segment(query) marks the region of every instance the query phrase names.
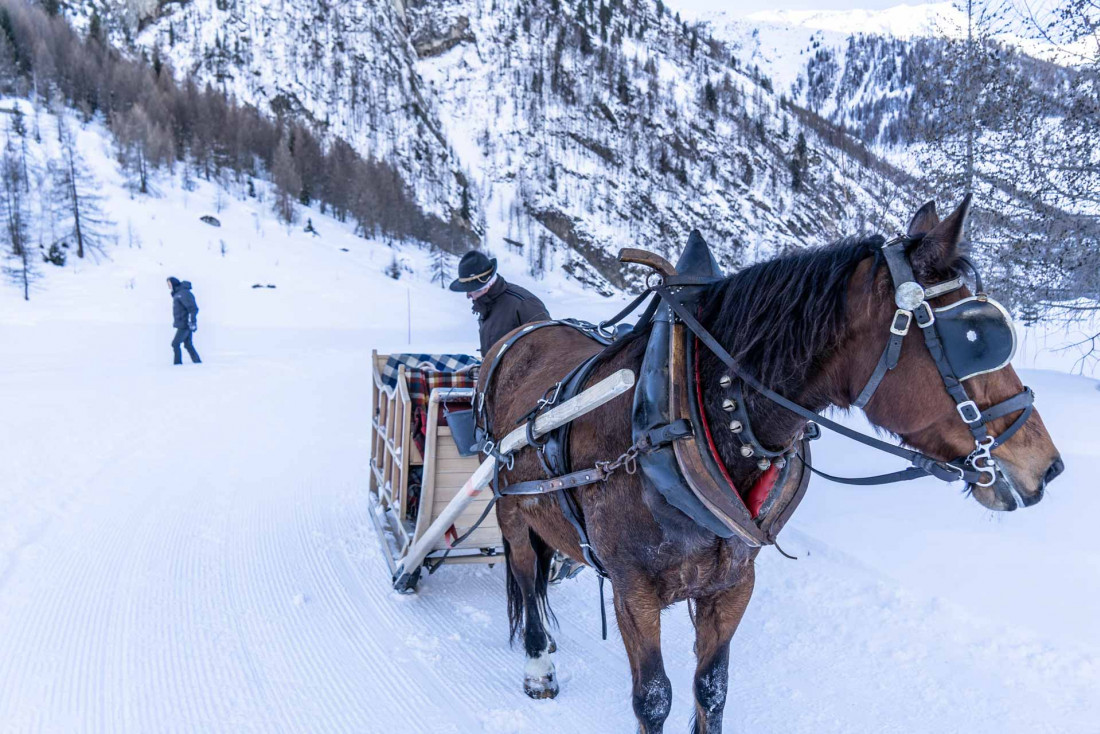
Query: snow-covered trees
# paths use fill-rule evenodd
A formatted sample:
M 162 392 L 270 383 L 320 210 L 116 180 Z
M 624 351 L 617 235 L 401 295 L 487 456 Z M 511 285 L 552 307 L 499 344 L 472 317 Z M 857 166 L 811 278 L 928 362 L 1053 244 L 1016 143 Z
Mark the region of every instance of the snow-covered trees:
M 469 213 L 479 202 L 461 198 L 469 185 L 455 185 L 455 208 L 467 214 L 445 218 L 426 212 L 394 162 L 364 157 L 345 141 L 330 135 L 323 146 L 321 136 L 302 121 L 295 121 L 291 110 L 272 105 L 281 113 L 274 118 L 190 77 L 179 82 L 158 51 L 150 61 L 123 56 L 105 47 L 111 28 L 103 25 L 81 37 L 61 17 L 51 17 L 34 6 L 13 0 L 0 0 L 0 93 L 51 93 L 82 111 L 85 121 L 100 113 L 114 133 L 119 159 L 129 176 L 133 195 L 154 194 L 157 171 L 171 171 L 182 165 L 185 182 L 196 176 L 209 180 L 225 180 L 221 172 L 229 170 L 238 182 L 250 181 L 258 174 L 269 176 L 274 184 L 275 206 L 284 220 L 293 220 L 296 206 L 318 202 L 341 217 L 354 216 L 363 232 L 415 238 L 458 250 L 471 246 L 475 239 Z M 118 9 L 124 17 L 145 17 L 157 4 L 151 0 L 127 0 L 127 5 Z M 84 218 L 71 217 L 78 252 L 88 248 Z M 434 163 L 427 159 L 417 167 L 430 173 Z M 230 42 L 223 32 L 218 42 L 227 48 Z

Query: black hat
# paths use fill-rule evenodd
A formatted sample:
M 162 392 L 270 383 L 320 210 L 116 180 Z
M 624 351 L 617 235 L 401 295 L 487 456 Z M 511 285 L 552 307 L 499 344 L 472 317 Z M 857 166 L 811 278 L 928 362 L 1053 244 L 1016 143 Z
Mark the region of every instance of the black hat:
M 480 251 L 474 250 L 465 254 L 461 259 L 458 266 L 458 278 L 449 285 L 450 290 L 458 292 L 471 292 L 481 289 L 490 281 L 497 271 L 497 262 L 495 258 L 490 259 Z
M 180 280 L 173 276 L 167 279 L 170 284 L 172 285 L 173 289 L 178 288 L 180 284 Z

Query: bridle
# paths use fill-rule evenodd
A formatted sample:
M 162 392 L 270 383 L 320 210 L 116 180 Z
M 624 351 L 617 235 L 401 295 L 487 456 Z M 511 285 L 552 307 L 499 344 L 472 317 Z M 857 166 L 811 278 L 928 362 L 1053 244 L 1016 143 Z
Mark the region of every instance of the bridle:
M 1009 440 L 1027 421 L 1034 409 L 1034 394 L 1029 388 L 982 411 L 968 393 L 962 381 L 977 375 L 997 371 L 1008 366 L 1015 351 L 1015 332 L 1008 311 L 984 293 L 980 276 L 972 262 L 963 256 L 960 260 L 974 275 L 976 295 L 939 309 L 933 309 L 929 300 L 963 288 L 963 275 L 925 288 L 918 283 L 905 252 L 906 247 L 922 237 L 897 237 L 881 247 L 892 280 L 897 308 L 891 323 L 889 340 L 868 382 L 852 404 L 862 409 L 869 403 L 886 374 L 897 365 L 903 341 L 915 320 L 947 392 L 956 404 L 956 410 L 975 441 L 975 448 L 970 454 L 948 463 L 961 471 L 970 468 L 987 478 L 971 482 L 985 488 L 995 483 L 999 472 L 990 451 Z M 960 340 L 967 337 L 973 342 L 982 341 L 983 354 L 951 357 L 952 347 L 961 347 Z M 996 438 L 988 434 L 988 423 L 1015 412 L 1021 412 L 1016 420 Z M 950 336 L 945 334 L 945 323 L 964 323 L 963 333 L 953 329 Z
M 715 280 L 672 275 L 648 281 L 647 288 L 625 310 L 599 326 L 605 330 L 631 312 L 652 292 L 665 301 L 687 328 L 743 383 L 771 402 L 809 421 L 804 434 L 814 438 L 819 426 L 886 453 L 906 459 L 912 466 L 902 470 L 868 477 L 841 477 L 828 474 L 806 464 L 813 472 L 829 480 L 852 485 L 877 485 L 932 476 L 947 482 L 959 480 L 986 488 L 997 481 L 998 467 L 990 452 L 1010 439 L 1027 421 L 1034 409 L 1034 394 L 1029 388 L 982 411 L 970 396 L 961 381 L 977 375 L 1006 368 L 1015 350 L 1015 333 L 1007 310 L 982 292 L 980 276 L 970 261 L 962 258 L 975 277 L 977 295 L 936 310 L 928 301 L 964 287 L 963 276 L 925 287 L 917 281 L 904 249 L 924 237 L 900 236 L 880 246 L 891 276 L 897 309 L 891 322 L 889 340 L 869 380 L 852 405 L 863 408 L 871 399 L 888 372 L 898 365 L 901 348 L 913 322 L 918 325 L 946 390 L 976 443 L 973 452 L 945 462 L 920 452 L 873 438 L 824 417 L 771 390 L 743 368 L 699 321 L 672 289 L 677 287 L 705 285 Z M 755 437 L 738 381 L 727 375 L 721 379 L 721 387 L 733 392 L 723 404 L 734 415 L 729 427 L 741 443 L 741 457 L 758 459 L 759 469 L 794 455 L 802 435 L 797 435 L 791 446 L 778 451 L 765 448 Z M 1016 412 L 1021 412 L 1014 422 L 997 437 L 989 436 L 988 423 Z M 961 338 L 987 349 L 983 353 L 959 343 Z M 652 312 L 652 304 L 639 321 L 639 327 Z M 1011 338 L 1006 350 L 1003 342 L 1007 333 Z

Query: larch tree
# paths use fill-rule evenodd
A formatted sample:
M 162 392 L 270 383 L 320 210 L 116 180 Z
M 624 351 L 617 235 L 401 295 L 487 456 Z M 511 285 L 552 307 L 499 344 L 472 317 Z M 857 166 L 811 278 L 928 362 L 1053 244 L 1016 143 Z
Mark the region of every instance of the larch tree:
M 89 253 L 101 253 L 111 224 L 102 207 L 102 197 L 97 194 L 99 185 L 78 150 L 72 133 L 62 123 L 60 159 L 53 164 L 54 203 L 63 225 L 60 241 L 70 241 L 75 245 L 77 257 L 82 258 Z
M 25 300 L 29 300 L 29 285 L 35 276 L 29 231 L 29 205 L 21 160 L 17 149 L 9 139 L 0 159 L 0 210 L 4 218 L 2 234 L 8 246 L 7 258 L 9 262 L 2 268 L 8 277 L 22 286 Z

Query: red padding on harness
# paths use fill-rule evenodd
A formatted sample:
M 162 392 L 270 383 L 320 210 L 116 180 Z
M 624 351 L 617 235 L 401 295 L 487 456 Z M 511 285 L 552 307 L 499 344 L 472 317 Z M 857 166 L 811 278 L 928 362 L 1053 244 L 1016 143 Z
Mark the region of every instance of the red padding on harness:
M 740 499 L 741 495 L 729 474 L 716 449 L 706 416 L 702 396 L 699 365 L 699 340 L 695 336 L 695 357 L 694 364 L 696 395 L 700 415 L 709 450 L 727 483 Z M 754 520 L 758 517 L 761 508 L 775 484 L 780 470 L 772 464 L 759 478 L 749 492 L 747 497 L 742 499 Z
M 737 496 L 741 496 L 729 474 L 717 451 L 706 416 L 701 389 L 699 362 L 699 340 L 695 336 L 694 365 L 696 396 L 699 413 L 706 438 L 709 450 L 727 483 Z
M 773 463 L 760 477 L 751 489 L 747 498 L 746 504 L 752 515 L 753 519 L 757 519 L 762 505 L 767 498 L 775 484 L 779 474 L 779 470 Z

